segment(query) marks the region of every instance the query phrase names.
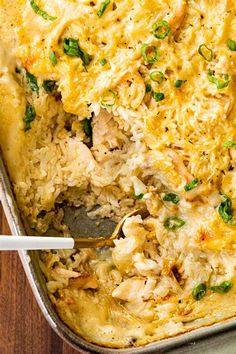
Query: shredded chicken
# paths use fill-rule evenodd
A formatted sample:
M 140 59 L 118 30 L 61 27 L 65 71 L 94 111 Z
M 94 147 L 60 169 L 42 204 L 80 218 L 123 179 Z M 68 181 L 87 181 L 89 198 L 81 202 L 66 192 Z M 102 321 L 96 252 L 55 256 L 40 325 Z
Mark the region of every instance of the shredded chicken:
M 172 159 L 180 175 L 184 177 L 186 180 L 186 182 L 190 182 L 194 177 L 190 174 L 182 159 L 178 153 L 172 149 L 167 149 L 167 153 Z

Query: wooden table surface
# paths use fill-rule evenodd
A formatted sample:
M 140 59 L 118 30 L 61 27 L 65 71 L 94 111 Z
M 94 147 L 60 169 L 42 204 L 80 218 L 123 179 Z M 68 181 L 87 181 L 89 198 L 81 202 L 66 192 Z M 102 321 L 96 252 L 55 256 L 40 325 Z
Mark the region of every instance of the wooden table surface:
M 27 280 L 17 252 L 0 252 L 0 354 L 78 354 L 79 352 L 73 349 L 61 340 L 50 327 L 44 318 L 37 304 Z M 0 207 L 0 230 L 1 234 L 11 234 L 1 206 Z

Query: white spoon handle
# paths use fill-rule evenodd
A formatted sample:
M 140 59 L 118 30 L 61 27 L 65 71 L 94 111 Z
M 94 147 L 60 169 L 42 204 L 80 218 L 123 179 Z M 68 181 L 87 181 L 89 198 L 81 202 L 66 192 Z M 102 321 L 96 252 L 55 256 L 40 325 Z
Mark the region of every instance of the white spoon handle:
M 0 238 L 0 250 L 29 250 L 60 249 L 73 249 L 74 245 L 74 239 L 72 238 L 57 237 L 33 236 L 8 236 L 2 235 Z

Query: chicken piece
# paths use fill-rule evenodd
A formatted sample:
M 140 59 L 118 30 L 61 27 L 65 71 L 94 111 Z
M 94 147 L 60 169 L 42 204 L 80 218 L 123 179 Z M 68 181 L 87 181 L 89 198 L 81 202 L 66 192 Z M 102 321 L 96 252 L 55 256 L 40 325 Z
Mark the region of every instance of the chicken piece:
M 138 253 L 133 256 L 134 263 L 134 267 L 136 268 L 138 274 L 144 276 L 148 276 L 154 274 L 160 274 L 161 270 L 161 266 L 157 263 L 154 260 L 145 258 L 144 254 L 142 253 Z
M 122 143 L 122 142 L 125 138 L 125 137 L 119 129 L 118 126 L 113 117 L 112 114 L 108 113 L 105 109 L 101 109 L 99 114 L 93 118 L 93 150 L 96 150 L 98 146 L 105 145 L 109 150 L 121 147 Z
M 137 216 L 133 217 L 127 219 L 123 227 L 123 232 L 126 238 L 117 240 L 115 240 L 115 246 L 112 251 L 112 255 L 113 261 L 118 269 L 122 273 L 127 273 L 131 270 L 133 265 L 132 258 L 132 254 L 137 250 L 141 249 L 144 244 L 146 237 L 147 232 L 141 224 L 142 222 L 141 217 Z
M 156 284 L 156 280 L 149 278 L 147 281 L 145 278 L 137 277 L 134 277 L 127 279 L 124 281 L 113 291 L 112 296 L 121 300 L 130 302 L 135 301 L 139 298 L 140 299 L 147 300 L 151 296 Z
M 70 279 L 69 282 L 69 286 L 74 288 L 81 289 L 97 289 L 98 287 L 98 283 L 97 279 L 95 275 L 82 275 L 74 279 Z
M 167 153 L 172 159 L 180 175 L 185 178 L 187 183 L 193 180 L 194 177 L 189 173 L 182 159 L 178 153 L 172 149 L 167 149 Z
M 52 277 L 56 280 L 62 279 L 75 278 L 79 277 L 80 273 L 72 270 L 67 269 L 57 266 L 51 272 Z

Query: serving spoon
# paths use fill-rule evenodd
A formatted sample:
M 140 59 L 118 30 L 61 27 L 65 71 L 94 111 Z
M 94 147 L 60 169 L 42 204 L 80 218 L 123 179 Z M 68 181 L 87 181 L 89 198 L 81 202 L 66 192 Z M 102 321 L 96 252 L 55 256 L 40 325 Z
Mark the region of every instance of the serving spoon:
M 4 235 L 0 236 L 0 250 L 33 250 L 56 249 L 66 249 L 91 248 L 110 247 L 114 247 L 114 240 L 119 238 L 123 236 L 122 228 L 126 219 L 132 216 L 139 215 L 143 218 L 146 218 L 149 214 L 148 210 L 145 208 L 141 209 L 138 209 L 129 213 L 125 215 L 117 225 L 109 238 L 101 237 L 96 238 L 94 237 L 58 237 L 50 236 L 52 237 L 44 236 L 6 236 Z

